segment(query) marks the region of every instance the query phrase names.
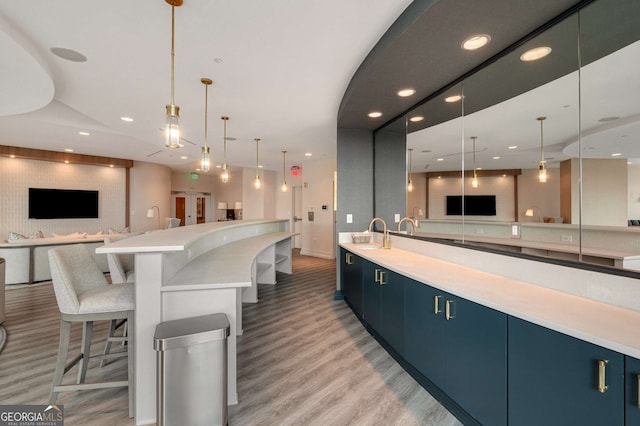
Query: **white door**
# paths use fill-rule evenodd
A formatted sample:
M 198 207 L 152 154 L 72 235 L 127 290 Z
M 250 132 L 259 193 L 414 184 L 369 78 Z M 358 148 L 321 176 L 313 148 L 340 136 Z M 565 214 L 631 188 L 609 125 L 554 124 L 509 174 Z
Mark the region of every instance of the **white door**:
M 294 237 L 293 244 L 293 248 L 301 248 L 303 225 L 302 198 L 302 186 L 294 186 L 293 189 L 292 204 L 292 208 L 294 215 L 292 220 L 293 224 L 293 233 L 299 234 Z
M 180 226 L 209 222 L 212 220 L 211 201 L 211 195 L 204 193 L 194 193 L 178 192 L 172 194 L 171 211 L 172 217 L 181 219 Z

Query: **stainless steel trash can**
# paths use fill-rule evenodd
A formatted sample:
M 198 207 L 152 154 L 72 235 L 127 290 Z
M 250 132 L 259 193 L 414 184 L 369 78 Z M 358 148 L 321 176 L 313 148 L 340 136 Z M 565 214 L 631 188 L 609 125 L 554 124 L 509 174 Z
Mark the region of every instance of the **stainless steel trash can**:
M 164 322 L 157 325 L 154 338 L 154 348 L 157 352 L 157 421 L 159 426 L 188 425 L 227 425 L 227 340 L 230 330 L 229 322 L 225 314 L 221 313 Z

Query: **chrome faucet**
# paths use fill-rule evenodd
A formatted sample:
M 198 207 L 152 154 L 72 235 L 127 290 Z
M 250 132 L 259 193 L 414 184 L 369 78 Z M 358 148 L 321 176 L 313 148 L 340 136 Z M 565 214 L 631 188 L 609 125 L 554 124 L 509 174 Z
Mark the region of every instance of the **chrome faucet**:
M 378 217 L 374 217 L 371 221 L 368 228 L 368 232 L 372 232 L 373 225 L 376 221 L 380 221 L 382 223 L 383 227 L 383 247 L 387 249 L 391 249 L 391 241 L 389 236 L 388 235 L 387 225 L 383 219 Z
M 408 235 L 413 235 L 413 234 L 417 229 L 417 224 L 416 226 L 417 219 L 410 217 L 404 217 L 398 222 L 398 226 L 397 228 L 398 232 L 401 232 L 401 226 L 403 222 L 407 222 L 411 224 L 411 230 Z

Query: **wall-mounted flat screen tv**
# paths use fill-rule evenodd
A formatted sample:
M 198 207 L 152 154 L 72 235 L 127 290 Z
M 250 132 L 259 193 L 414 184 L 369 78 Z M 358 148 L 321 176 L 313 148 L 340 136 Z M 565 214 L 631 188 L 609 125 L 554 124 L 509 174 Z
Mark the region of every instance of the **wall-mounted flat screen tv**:
M 34 219 L 98 218 L 99 208 L 98 204 L 99 196 L 98 191 L 92 190 L 47 189 L 43 188 L 29 188 L 29 207 L 28 218 Z
M 496 195 L 464 195 L 464 215 L 477 216 L 496 216 Z M 446 196 L 446 215 L 463 215 L 462 199 L 462 195 Z

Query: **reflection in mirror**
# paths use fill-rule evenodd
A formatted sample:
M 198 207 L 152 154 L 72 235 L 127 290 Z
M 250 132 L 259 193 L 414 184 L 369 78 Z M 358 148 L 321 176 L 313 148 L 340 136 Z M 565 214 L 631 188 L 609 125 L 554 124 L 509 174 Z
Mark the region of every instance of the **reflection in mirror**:
M 422 116 L 422 121 L 408 124 L 407 147 L 413 149 L 412 177 L 416 190 L 409 194 L 407 208 L 410 214 L 423 213 L 419 230 L 426 236 L 445 237 L 468 244 L 485 245 L 497 249 L 599 264 L 627 269 L 640 270 L 640 228 L 640 87 L 640 3 L 636 0 L 596 0 L 576 13 L 517 46 L 509 53 L 464 80 L 464 98 L 455 111 L 438 96 L 412 110 L 407 117 Z M 467 215 L 447 214 L 447 196 L 463 195 L 495 196 L 495 214 L 472 214 L 466 207 Z M 479 182 L 476 188 L 471 185 L 474 172 Z M 541 182 L 541 169 L 546 173 L 546 182 Z M 462 86 L 451 89 L 462 95 Z
M 461 194 L 461 184 L 463 153 L 462 123 L 463 99 L 462 85 L 458 84 L 412 111 L 408 116 L 408 126 L 407 147 L 413 149 L 412 174 L 414 189 L 408 196 L 407 210 L 410 215 L 420 220 L 419 232 L 429 234 L 433 237 L 449 238 L 453 235 L 457 239 L 463 237 L 460 214 L 454 222 L 446 217 L 446 194 Z

